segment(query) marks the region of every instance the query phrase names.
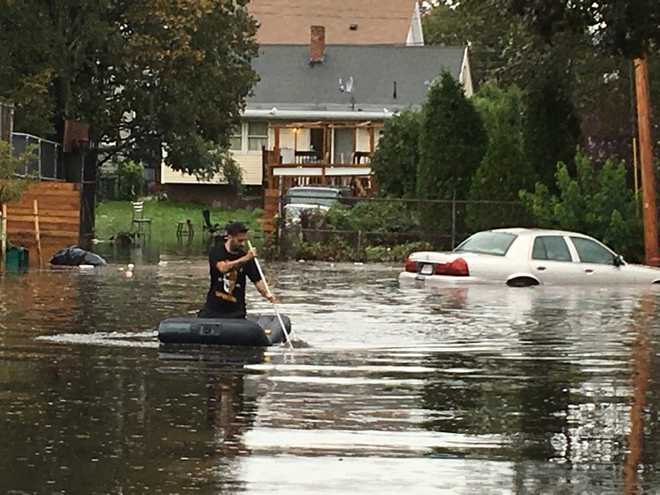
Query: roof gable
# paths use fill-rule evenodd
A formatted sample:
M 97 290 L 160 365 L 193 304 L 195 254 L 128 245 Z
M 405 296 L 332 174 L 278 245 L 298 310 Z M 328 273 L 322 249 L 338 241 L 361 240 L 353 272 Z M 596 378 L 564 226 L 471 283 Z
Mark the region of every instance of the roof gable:
M 293 44 L 308 43 L 310 36 L 310 25 L 323 25 L 326 29 L 328 43 L 337 44 L 405 44 L 411 31 L 414 18 L 418 0 L 252 0 L 248 6 L 250 13 L 261 23 L 257 35 L 257 41 L 261 44 Z

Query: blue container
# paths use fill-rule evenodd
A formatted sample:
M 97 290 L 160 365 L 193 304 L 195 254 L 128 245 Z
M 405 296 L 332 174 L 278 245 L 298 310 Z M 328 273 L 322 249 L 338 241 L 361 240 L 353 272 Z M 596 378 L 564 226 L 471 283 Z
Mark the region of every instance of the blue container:
M 24 272 L 28 270 L 29 264 L 29 252 L 26 248 L 11 246 L 7 248 L 6 257 L 6 271 L 11 272 Z

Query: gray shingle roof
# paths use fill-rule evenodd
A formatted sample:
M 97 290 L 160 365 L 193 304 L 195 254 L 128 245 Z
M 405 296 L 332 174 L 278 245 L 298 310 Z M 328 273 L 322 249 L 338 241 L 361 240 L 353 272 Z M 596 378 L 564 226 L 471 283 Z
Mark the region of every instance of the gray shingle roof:
M 459 78 L 464 55 L 464 47 L 418 47 L 383 45 L 330 45 L 326 47 L 325 63 L 309 66 L 309 47 L 305 45 L 262 45 L 259 50 L 259 57 L 253 61 L 253 66 L 261 78 L 248 102 L 248 109 L 263 109 L 328 110 L 351 109 L 351 95 L 339 91 L 339 79 L 347 80 L 352 76 L 354 82 L 353 93 L 357 109 L 382 111 L 383 107 L 393 111 L 421 105 L 425 100 L 428 84 L 444 70 L 449 71 L 455 78 Z M 397 99 L 394 98 L 394 81 L 397 87 Z

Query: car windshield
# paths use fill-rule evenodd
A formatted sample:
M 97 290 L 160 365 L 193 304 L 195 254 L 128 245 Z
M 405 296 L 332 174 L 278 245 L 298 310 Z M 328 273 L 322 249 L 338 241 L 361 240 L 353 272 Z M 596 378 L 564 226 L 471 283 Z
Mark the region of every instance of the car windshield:
M 291 189 L 286 195 L 286 204 L 294 203 L 311 204 L 331 207 L 336 203 L 340 195 L 340 192 L 336 190 L 320 189 Z
M 468 252 L 504 256 L 508 251 L 511 245 L 517 236 L 513 234 L 502 232 L 481 232 L 472 236 L 459 245 L 453 252 Z

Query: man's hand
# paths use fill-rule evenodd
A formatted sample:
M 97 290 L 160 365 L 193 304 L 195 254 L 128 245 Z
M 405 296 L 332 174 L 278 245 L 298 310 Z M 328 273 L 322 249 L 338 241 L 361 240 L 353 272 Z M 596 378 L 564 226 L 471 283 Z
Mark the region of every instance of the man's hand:
M 257 255 L 255 247 L 248 250 L 248 251 L 243 258 L 244 258 L 246 262 L 248 262 L 256 258 Z
M 277 303 L 277 299 L 275 297 L 272 293 L 270 293 L 264 296 L 270 303 L 275 304 Z

